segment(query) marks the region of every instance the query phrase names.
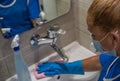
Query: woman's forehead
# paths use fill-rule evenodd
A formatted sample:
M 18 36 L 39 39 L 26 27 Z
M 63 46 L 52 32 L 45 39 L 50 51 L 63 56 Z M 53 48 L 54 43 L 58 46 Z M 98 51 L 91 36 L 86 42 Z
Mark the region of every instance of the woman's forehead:
M 87 19 L 88 30 L 92 33 L 96 33 L 97 32 L 98 33 L 103 32 L 101 28 L 102 27 L 95 26 L 94 23 L 94 17 L 92 15 L 88 14 Z
M 89 13 L 87 16 L 87 22 L 88 26 L 92 26 L 94 21 L 93 15 L 92 17 Z
M 94 29 L 93 24 L 93 17 L 89 14 L 88 13 L 87 20 L 88 29 L 91 33 L 92 31 L 93 27 Z

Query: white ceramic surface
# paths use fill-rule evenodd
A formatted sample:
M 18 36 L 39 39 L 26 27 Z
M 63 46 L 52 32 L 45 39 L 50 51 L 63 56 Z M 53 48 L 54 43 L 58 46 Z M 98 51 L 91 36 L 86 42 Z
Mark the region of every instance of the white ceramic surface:
M 97 81 L 98 75 L 99 77 L 99 73 L 98 71 L 92 72 L 85 72 L 85 75 L 71 75 L 65 74 L 67 75 L 62 75 L 58 76 L 58 75 L 53 77 L 49 77 L 37 80 L 34 76 L 33 73 L 33 69 L 35 66 L 35 64 L 33 64 L 33 65 L 29 67 L 29 68 L 31 75 L 32 81 Z M 63 49 L 65 53 L 69 58 L 69 62 L 73 62 L 72 61 L 84 59 L 95 55 L 95 54 L 90 51 L 82 46 L 77 42 L 75 42 L 77 41 L 73 42 L 67 46 L 63 48 Z M 59 60 L 60 58 L 57 53 L 54 53 L 45 58 L 39 61 L 41 62 L 48 61 L 52 61 Z M 17 79 L 17 76 L 15 75 L 6 80 L 7 81 L 17 81 L 16 77 Z

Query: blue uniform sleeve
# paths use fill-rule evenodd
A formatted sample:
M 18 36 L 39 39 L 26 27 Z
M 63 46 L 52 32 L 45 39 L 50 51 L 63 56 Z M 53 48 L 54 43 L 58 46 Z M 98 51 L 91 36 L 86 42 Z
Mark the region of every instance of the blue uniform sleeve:
M 104 67 L 104 69 L 109 67 L 109 66 L 113 61 L 116 57 L 117 56 L 112 56 L 104 54 L 101 54 L 100 57 L 100 62 L 102 66 L 103 69 Z
M 112 56 L 104 54 L 101 54 L 100 57 L 100 62 L 102 66 L 102 70 L 98 81 L 103 81 L 103 78 L 108 81 L 110 80 L 111 81 L 119 81 L 120 79 L 120 58 L 116 56 Z
M 30 19 L 34 19 L 39 17 L 40 9 L 39 5 L 39 1 L 37 0 L 29 0 L 28 7 L 30 18 Z

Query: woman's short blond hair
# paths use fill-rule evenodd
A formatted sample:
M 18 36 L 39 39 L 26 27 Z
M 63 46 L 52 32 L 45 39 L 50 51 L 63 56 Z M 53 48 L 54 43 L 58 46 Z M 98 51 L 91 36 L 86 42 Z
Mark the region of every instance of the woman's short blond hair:
M 110 31 L 112 29 L 116 28 L 120 28 L 120 0 L 94 0 L 88 11 L 88 13 L 92 15 L 94 19 L 93 24 L 95 26 L 99 26 L 103 28 L 101 29 L 104 29 L 106 31 Z

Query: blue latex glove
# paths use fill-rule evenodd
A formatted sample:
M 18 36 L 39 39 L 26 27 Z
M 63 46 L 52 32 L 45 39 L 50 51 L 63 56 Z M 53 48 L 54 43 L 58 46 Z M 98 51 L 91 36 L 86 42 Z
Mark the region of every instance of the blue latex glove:
M 45 72 L 43 73 L 47 76 L 52 76 L 60 74 L 84 74 L 84 72 L 82 66 L 82 61 L 81 60 L 77 61 L 68 63 L 64 62 L 63 63 L 53 62 L 46 62 L 38 65 L 38 67 L 37 71 L 39 74 L 43 72 Z

